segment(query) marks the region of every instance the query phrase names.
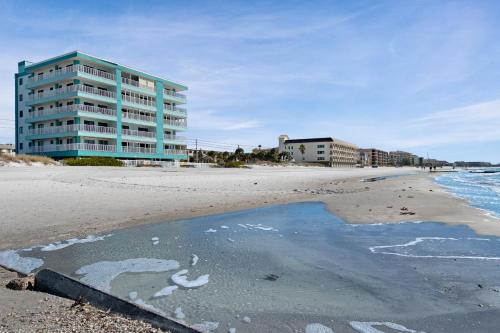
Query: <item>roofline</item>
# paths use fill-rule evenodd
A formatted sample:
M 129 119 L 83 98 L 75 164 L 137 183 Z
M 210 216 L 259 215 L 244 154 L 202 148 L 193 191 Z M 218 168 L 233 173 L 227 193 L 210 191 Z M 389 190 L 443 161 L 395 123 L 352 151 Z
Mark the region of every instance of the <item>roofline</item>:
M 342 144 L 350 146 L 359 149 L 358 146 L 352 143 L 342 140 L 336 138 L 328 137 L 323 137 L 325 138 L 320 138 L 300 139 L 292 139 L 284 140 L 285 145 L 286 144 L 291 143 L 302 143 L 321 142 L 338 142 Z M 303 140 L 308 140 L 306 141 Z
M 68 58 L 77 57 L 81 55 L 103 62 L 104 62 L 113 67 L 117 67 L 126 69 L 140 73 L 144 74 L 153 78 L 167 83 L 168 84 L 179 87 L 182 90 L 188 90 L 187 86 L 156 76 L 138 69 L 110 61 L 106 59 L 97 57 L 87 53 L 77 50 L 67 53 L 44 60 L 39 62 L 33 63 L 29 61 L 25 60 L 25 62 L 30 62 L 30 64 L 25 66 L 26 69 L 35 68 L 40 67 L 63 58 Z

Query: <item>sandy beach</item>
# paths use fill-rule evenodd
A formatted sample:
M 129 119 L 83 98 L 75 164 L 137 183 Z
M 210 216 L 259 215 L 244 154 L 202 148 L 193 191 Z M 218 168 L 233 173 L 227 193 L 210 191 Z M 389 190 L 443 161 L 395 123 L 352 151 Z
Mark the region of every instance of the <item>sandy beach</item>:
M 350 223 L 391 223 L 405 221 L 437 221 L 453 224 L 466 224 L 479 234 L 500 236 L 500 224 L 480 210 L 470 206 L 464 201 L 453 196 L 434 183 L 432 178 L 436 175 L 413 168 L 339 169 L 308 167 L 273 167 L 257 166 L 250 169 L 183 169 L 129 168 L 97 168 L 49 166 L 45 167 L 0 167 L 0 205 L 2 229 L 0 249 L 24 247 L 132 226 L 283 203 L 307 201 L 324 201 L 329 210 Z M 25 313 L 26 308 L 42 302 L 43 297 L 38 295 L 31 297 L 29 292 L 18 293 L 0 287 L 0 297 L 9 302 L 1 302 L 0 322 L 20 330 L 30 326 L 28 321 L 19 321 L 15 314 Z M 54 298 L 57 305 L 53 305 L 63 317 L 70 304 L 66 301 Z M 361 181 L 367 178 L 389 176 L 389 178 L 372 182 Z M 12 277 L 12 273 L 1 270 L 3 282 Z

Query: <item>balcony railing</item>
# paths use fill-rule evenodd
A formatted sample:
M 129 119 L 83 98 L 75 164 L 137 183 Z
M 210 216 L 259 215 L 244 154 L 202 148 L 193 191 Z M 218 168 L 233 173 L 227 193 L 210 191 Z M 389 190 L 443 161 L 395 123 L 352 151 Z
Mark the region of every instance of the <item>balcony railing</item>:
M 122 94 L 122 100 L 133 103 L 143 105 L 154 107 L 156 107 L 156 102 L 155 100 L 151 100 L 143 99 L 135 97 Z
M 178 120 L 168 120 L 164 119 L 164 124 L 168 126 L 168 125 L 173 126 L 185 128 L 187 128 L 187 121 L 186 119 Z
M 124 112 L 123 115 L 124 118 L 131 119 L 148 122 L 156 122 L 156 117 L 152 116 L 143 115 L 126 112 Z
M 187 150 L 175 149 L 165 149 L 164 152 L 164 154 L 171 155 L 187 155 Z
M 112 127 L 98 126 L 93 125 L 77 124 L 70 125 L 56 126 L 37 128 L 33 128 L 28 130 L 28 135 L 46 135 L 59 134 L 63 133 L 80 131 L 96 133 L 105 134 L 116 134 L 116 128 Z
M 60 76 L 67 73 L 79 71 L 90 75 L 99 77 L 114 81 L 115 79 L 115 75 L 104 71 L 92 68 L 79 64 L 74 65 L 67 67 L 58 69 L 48 73 L 45 73 L 28 78 L 28 83 L 32 83 L 51 78 L 55 77 Z
M 116 97 L 116 93 L 114 92 L 96 88 L 94 87 L 89 87 L 82 84 L 76 84 L 60 88 L 50 91 L 39 93 L 35 93 L 28 96 L 28 101 L 36 101 L 48 97 L 50 97 L 70 92 L 76 92 L 78 91 L 101 96 L 114 99 Z
M 28 113 L 28 118 L 33 118 L 63 113 L 70 112 L 78 112 L 78 111 L 95 113 L 110 116 L 116 116 L 116 111 L 112 109 L 98 107 L 81 104 L 74 104 L 72 105 L 62 106 L 50 109 L 39 110 L 35 110 Z
M 156 152 L 156 148 L 154 147 L 141 147 L 127 146 L 123 146 L 122 149 L 123 152 L 138 153 L 142 153 L 155 154 Z
M 123 84 L 124 83 L 133 86 L 141 88 L 146 89 L 153 91 L 155 91 L 155 88 L 144 84 L 142 84 L 138 81 L 122 77 L 121 79 Z
M 177 112 L 180 113 L 187 114 L 187 110 L 185 108 L 173 107 L 172 106 L 164 105 L 164 110 L 168 112 L 169 111 Z
M 143 137 L 154 138 L 156 137 L 156 133 L 155 132 L 151 132 L 134 130 L 126 129 L 122 129 L 122 134 L 125 135 L 130 136 Z
M 171 134 L 164 134 L 164 139 L 167 140 L 182 141 L 186 141 L 187 139 L 187 138 L 183 136 L 179 136 Z
M 176 92 L 175 92 L 171 90 L 164 89 L 164 94 L 171 96 L 173 96 L 184 100 L 186 99 L 186 95 Z
M 46 145 L 42 146 L 34 146 L 30 148 L 32 153 L 50 152 L 59 151 L 82 150 L 89 151 L 112 152 L 116 152 L 116 146 L 114 145 L 90 144 L 88 143 L 75 143 L 71 144 Z

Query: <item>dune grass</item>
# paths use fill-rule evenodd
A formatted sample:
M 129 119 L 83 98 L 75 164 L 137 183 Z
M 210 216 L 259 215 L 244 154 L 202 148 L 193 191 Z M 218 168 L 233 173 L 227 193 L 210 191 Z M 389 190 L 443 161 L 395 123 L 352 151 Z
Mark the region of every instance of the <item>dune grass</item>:
M 68 158 L 63 160 L 63 164 L 70 166 L 108 166 L 121 167 L 124 165 L 123 162 L 117 159 L 109 157 L 85 157 L 83 158 Z
M 17 155 L 13 155 L 1 154 L 0 157 L 0 161 L 6 162 L 23 163 L 30 165 L 33 163 L 41 163 L 45 165 L 51 165 L 56 164 L 56 161 L 51 158 L 46 156 L 30 155 L 21 154 Z

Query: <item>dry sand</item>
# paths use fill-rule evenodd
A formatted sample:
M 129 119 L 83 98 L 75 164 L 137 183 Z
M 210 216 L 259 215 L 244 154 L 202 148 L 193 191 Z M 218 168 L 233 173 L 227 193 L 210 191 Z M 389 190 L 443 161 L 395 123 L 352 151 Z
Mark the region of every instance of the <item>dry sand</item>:
M 399 222 L 413 220 L 440 221 L 452 224 L 467 224 L 477 232 L 500 236 L 500 222 L 447 193 L 433 182 L 430 175 L 414 168 L 389 168 L 337 169 L 313 167 L 255 167 L 251 169 L 177 169 L 44 166 L 46 167 L 0 167 L 0 249 L 25 247 L 130 226 L 281 203 L 315 200 L 325 202 L 330 210 L 351 223 Z M 29 292 L 13 292 L 0 287 L 0 331 L 8 327 L 21 331 L 33 331 L 36 326 L 42 331 L 53 331 L 53 319 L 43 315 L 47 305 L 37 306 L 45 302 L 51 305 L 50 311 L 58 318 L 77 318 L 78 313 L 69 313 L 68 301 L 51 296 L 45 301 L 46 295 Z M 374 182 L 361 182 L 364 177 L 405 175 Z M 129 329 L 122 328 L 122 332 L 133 332 L 137 328 L 131 323 Z M 0 268 L 0 277 L 4 278 L 11 274 Z M 414 212 L 414 215 L 400 215 L 404 211 Z M 99 324 L 90 320 L 89 325 Z M 91 331 L 84 329 L 77 332 Z

